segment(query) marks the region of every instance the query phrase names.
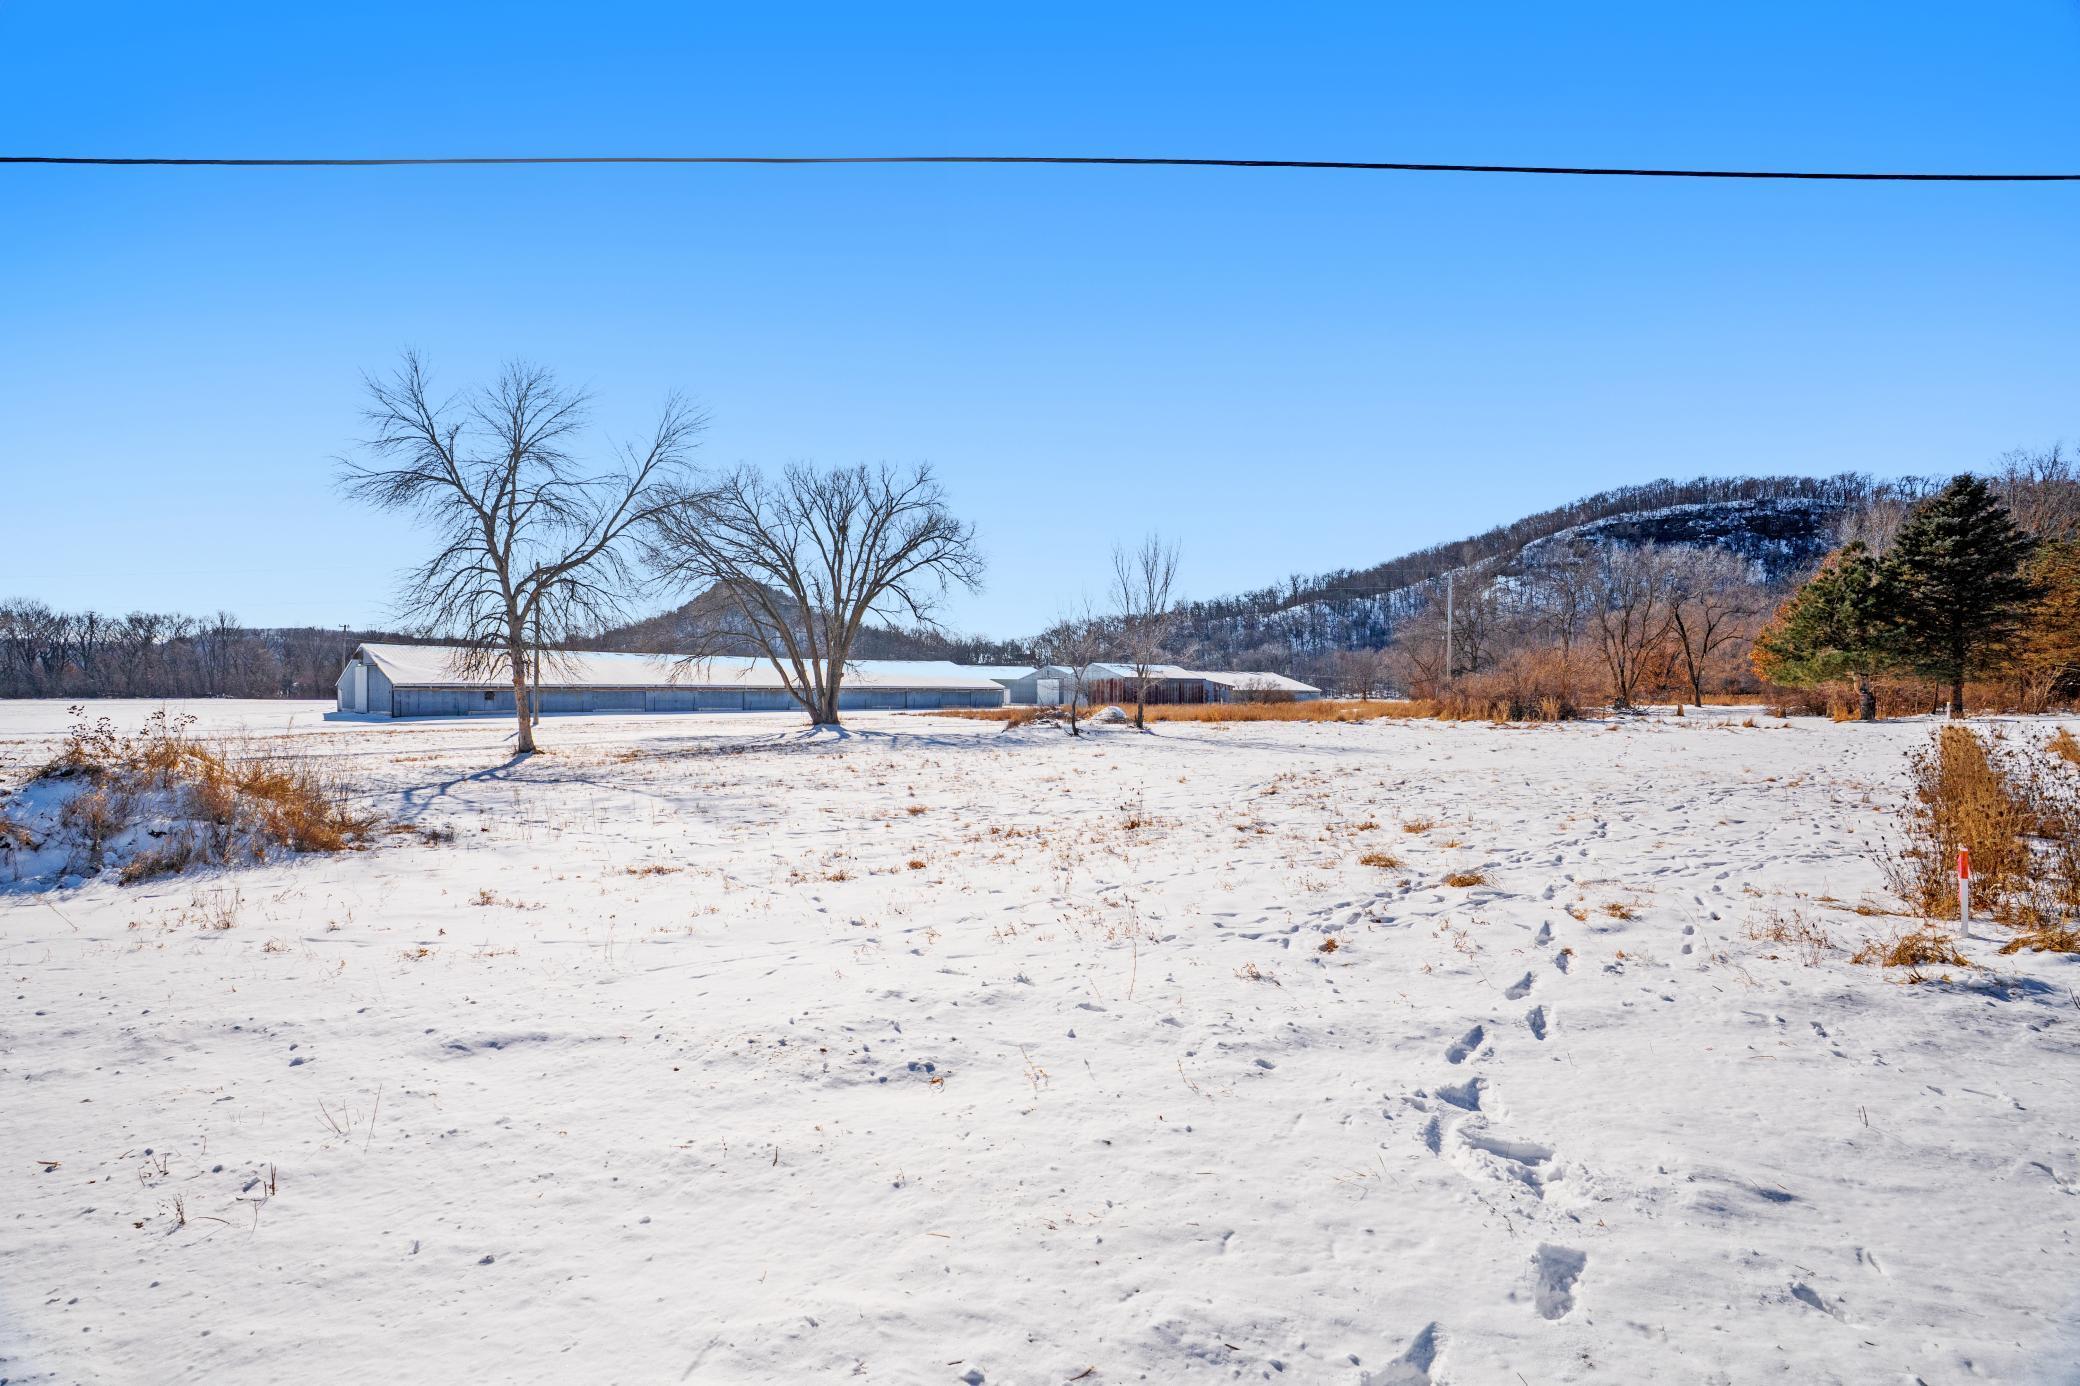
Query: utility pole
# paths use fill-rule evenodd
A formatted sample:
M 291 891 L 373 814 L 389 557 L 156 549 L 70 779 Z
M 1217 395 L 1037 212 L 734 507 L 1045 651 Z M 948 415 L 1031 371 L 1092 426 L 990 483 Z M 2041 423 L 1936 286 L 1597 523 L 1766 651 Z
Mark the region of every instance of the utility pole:
M 1455 670 L 1454 649 L 1454 573 L 1447 571 L 1447 592 L 1445 681 L 1448 686 L 1453 679 Z

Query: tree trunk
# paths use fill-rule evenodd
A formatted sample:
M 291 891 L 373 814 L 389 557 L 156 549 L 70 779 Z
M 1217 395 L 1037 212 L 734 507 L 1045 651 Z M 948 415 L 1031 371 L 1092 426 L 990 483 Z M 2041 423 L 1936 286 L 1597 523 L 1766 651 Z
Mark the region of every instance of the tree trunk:
M 530 702 L 524 657 L 518 650 L 509 651 L 517 719 L 516 754 L 531 755 L 537 751 L 529 716 Z
M 841 726 L 838 710 L 837 688 L 829 688 L 810 701 L 811 727 L 832 726 Z
M 1964 679 L 1962 670 L 1953 672 L 1951 683 L 1951 698 L 1949 716 L 1953 719 L 1960 719 L 1965 716 Z
M 1858 674 L 1857 684 L 1859 703 L 1859 720 L 1868 723 L 1876 722 L 1876 705 L 1875 690 L 1868 675 Z
M 1137 679 L 1137 692 L 1135 722 L 1137 729 L 1145 730 L 1145 719 L 1144 714 L 1146 698 L 1146 676 Z

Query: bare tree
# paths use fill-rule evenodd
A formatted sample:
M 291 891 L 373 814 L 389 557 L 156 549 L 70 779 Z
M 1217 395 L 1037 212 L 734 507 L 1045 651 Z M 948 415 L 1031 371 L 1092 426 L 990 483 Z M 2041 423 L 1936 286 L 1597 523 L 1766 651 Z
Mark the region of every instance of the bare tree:
M 1336 651 L 1327 662 L 1329 670 L 1324 676 L 1345 696 L 1354 694 L 1362 700 L 1384 695 L 1392 679 L 1394 663 L 1390 650 L 1366 648 Z
M 1704 677 L 1716 652 L 1748 634 L 1747 622 L 1761 610 L 1764 601 L 1749 564 L 1725 549 L 1692 549 L 1670 555 L 1669 623 L 1674 637 L 1672 653 L 1678 660 L 1693 703 L 1701 705 L 1704 700 Z
M 436 531 L 441 547 L 405 579 L 401 608 L 406 620 L 452 639 L 466 650 L 464 674 L 510 677 L 515 703 L 518 753 L 533 753 L 529 658 L 619 614 L 631 577 L 624 551 L 633 530 L 657 514 L 706 419 L 677 396 L 668 399 L 646 444 L 620 446 L 618 467 L 586 467 L 570 452 L 587 417 L 588 395 L 561 386 L 546 368 L 513 363 L 492 383 L 445 402 L 431 399 L 428 368 L 416 353 L 409 353 L 390 379 L 369 378 L 367 461 L 342 461 L 342 485 L 347 494 L 386 510 L 410 513 Z
M 2012 452 L 2002 458 L 2000 470 L 1991 478 L 1996 491 L 2024 531 L 2039 539 L 2065 539 L 2080 534 L 2080 467 L 2056 444 L 2040 453 Z
M 1630 546 L 1606 545 L 1597 556 L 1591 625 L 1609 675 L 1614 705 L 1622 709 L 1633 707 L 1635 696 L 1665 664 L 1666 648 L 1672 624 L 1672 592 L 1670 554 L 1652 545 Z
M 1537 561 L 1526 569 L 1527 598 L 1537 622 L 1564 657 L 1571 655 L 1576 641 L 1582 636 L 1592 606 L 1596 567 L 1592 553 L 1579 541 L 1559 546 L 1543 546 Z
M 1144 730 L 1147 687 L 1152 668 L 1162 661 L 1177 618 L 1173 590 L 1179 553 L 1176 543 L 1165 545 L 1158 534 L 1150 533 L 1132 553 L 1119 544 L 1114 547 L 1112 598 L 1121 638 L 1136 679 L 1135 726 Z
M 983 566 L 970 524 L 954 517 L 929 466 L 903 472 L 887 465 L 822 469 L 796 464 L 771 479 L 748 466 L 686 491 L 655 516 L 649 543 L 650 560 L 667 579 L 698 589 L 720 590 L 736 609 L 788 692 L 808 709 L 813 726 L 839 725 L 840 689 L 853 644 L 865 623 L 900 616 L 930 627 L 938 601 L 952 585 L 977 589 Z
M 1041 664 L 1062 667 L 1070 672 L 1067 703 L 1070 734 L 1080 735 L 1079 708 L 1084 699 L 1090 668 L 1104 658 L 1113 636 L 1109 623 L 1094 613 L 1087 599 L 1037 637 L 1036 648 Z

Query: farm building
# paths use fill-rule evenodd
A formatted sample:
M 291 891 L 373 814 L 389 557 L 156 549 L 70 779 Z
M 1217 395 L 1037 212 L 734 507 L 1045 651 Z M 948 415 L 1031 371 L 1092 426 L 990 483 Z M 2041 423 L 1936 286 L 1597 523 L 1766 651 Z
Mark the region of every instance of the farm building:
M 1171 665 L 1150 665 L 1148 669 L 1146 701 L 1153 704 L 1188 704 L 1257 701 L 1302 701 L 1320 698 L 1321 689 L 1274 673 L 1194 671 Z M 1077 685 L 1073 669 L 1049 664 L 1007 683 L 1011 703 L 1025 705 L 1061 705 Z M 1082 701 L 1093 704 L 1134 702 L 1138 680 L 1133 664 L 1106 662 L 1087 666 L 1082 683 Z
M 979 666 L 959 666 L 967 672 L 989 679 L 1008 689 L 1015 683 L 1028 678 L 1036 672 L 1032 665 L 1001 666 Z
M 799 707 L 769 661 L 761 658 L 719 657 L 684 660 L 676 656 L 593 652 L 544 654 L 538 686 L 542 713 L 599 712 L 785 711 Z M 515 713 L 510 677 L 467 673 L 459 647 L 370 644 L 359 645 L 341 673 L 337 684 L 339 712 L 400 717 L 428 717 Z M 856 661 L 848 666 L 840 695 L 841 708 L 853 710 L 999 706 L 1006 700 L 1002 684 L 946 661 Z

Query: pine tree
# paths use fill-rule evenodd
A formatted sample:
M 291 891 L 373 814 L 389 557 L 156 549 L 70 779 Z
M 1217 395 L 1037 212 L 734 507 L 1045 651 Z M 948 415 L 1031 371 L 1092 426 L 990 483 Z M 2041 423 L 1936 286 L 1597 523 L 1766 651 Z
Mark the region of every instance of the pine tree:
M 1818 572 L 1780 607 L 1754 644 L 1753 661 L 1758 672 L 1772 683 L 1804 688 L 1852 677 L 1858 692 L 1860 721 L 1871 722 L 1877 717 L 1873 677 L 1899 666 L 1901 654 L 1898 630 L 1891 616 L 1883 569 L 1864 544 L 1856 541 L 1830 555 Z
M 1907 664 L 1924 676 L 1949 682 L 1951 717 L 1964 716 L 1964 682 L 1970 675 L 1999 671 L 2013 653 L 2036 592 L 2023 570 L 2034 544 L 1984 482 L 1963 474 L 1909 514 L 1883 564 Z

